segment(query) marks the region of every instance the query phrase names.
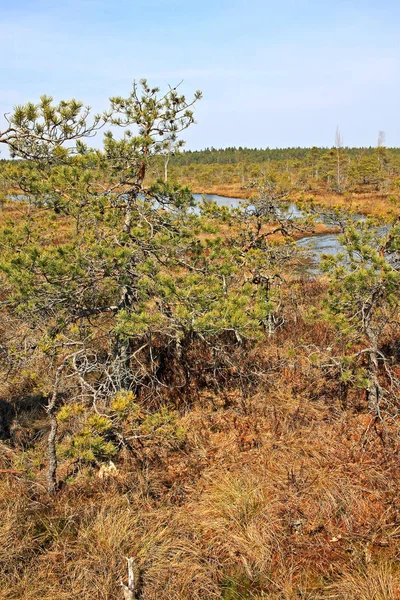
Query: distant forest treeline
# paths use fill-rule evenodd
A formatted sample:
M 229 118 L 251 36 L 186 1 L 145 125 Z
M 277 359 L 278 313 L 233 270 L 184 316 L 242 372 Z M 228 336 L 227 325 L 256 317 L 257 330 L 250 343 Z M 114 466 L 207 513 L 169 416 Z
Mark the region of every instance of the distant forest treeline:
M 268 179 L 272 184 L 284 190 L 350 192 L 372 192 L 376 191 L 386 194 L 398 193 L 400 186 L 400 148 L 388 148 L 381 144 L 374 147 L 363 148 L 343 147 L 339 136 L 337 144 L 330 148 L 322 148 L 318 147 L 306 148 L 297 147 L 293 148 L 258 149 L 228 147 L 224 149 L 207 148 L 201 151 L 183 151 L 167 158 L 160 158 L 155 164 L 154 174 L 161 178 L 165 176 L 165 166 L 169 164 L 168 175 L 174 180 L 186 183 L 198 190 L 223 191 L 226 186 L 244 187 L 260 178 Z
M 212 147 L 201 150 L 197 150 L 193 151 L 189 150 L 182 151 L 171 158 L 171 164 L 178 166 L 194 164 L 234 164 L 239 162 L 256 163 L 260 163 L 270 161 L 278 161 L 276 162 L 297 160 L 302 161 L 310 157 L 314 159 L 322 158 L 323 156 L 332 151 L 332 148 L 324 147 L 319 147 L 305 148 L 301 147 L 281 148 L 258 148 L 230 147 L 218 149 Z M 342 152 L 351 157 L 355 157 L 361 155 L 367 155 L 371 156 L 375 155 L 377 151 L 377 147 L 342 147 Z M 400 148 L 385 148 L 385 152 L 400 157 Z
M 230 147 L 222 149 L 210 148 L 195 151 L 189 150 L 181 151 L 167 155 L 152 156 L 148 179 L 166 179 L 188 185 L 196 190 L 226 193 L 236 193 L 261 177 L 268 180 L 281 190 L 350 192 L 380 192 L 386 194 L 398 194 L 400 189 L 400 148 L 388 148 L 382 145 L 366 148 L 344 147 L 339 144 L 330 148 L 313 147 L 273 148 L 258 149 L 256 148 Z M 5 165 L 11 161 L 0 158 L 0 164 Z M 235 188 L 228 191 L 227 186 Z
M 193 164 L 233 164 L 241 162 L 254 163 L 259 163 L 271 161 L 279 162 L 296 160 L 303 161 L 312 158 L 313 160 L 322 158 L 331 152 L 336 151 L 336 147 L 314 147 L 264 148 L 248 148 L 239 146 L 239 147 L 216 148 L 212 147 L 201 150 L 185 150 L 178 152 L 171 157 L 170 164 L 176 166 L 181 166 Z M 341 152 L 352 158 L 359 156 L 374 156 L 379 151 L 377 147 L 372 146 L 368 147 L 342 147 Z M 400 147 L 385 148 L 384 152 L 389 156 L 400 158 Z M 10 159 L 0 158 L 0 163 L 5 163 L 10 162 Z

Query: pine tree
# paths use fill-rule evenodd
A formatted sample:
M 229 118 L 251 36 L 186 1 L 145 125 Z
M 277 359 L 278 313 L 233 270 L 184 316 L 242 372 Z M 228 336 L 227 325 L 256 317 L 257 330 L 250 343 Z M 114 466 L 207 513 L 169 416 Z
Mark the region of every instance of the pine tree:
M 398 395 L 400 382 L 390 368 L 390 361 L 384 349 L 384 341 L 389 339 L 392 331 L 399 326 L 398 315 L 400 303 L 400 227 L 397 220 L 389 226 L 383 226 L 371 221 L 364 221 L 348 226 L 341 239 L 344 249 L 337 257 L 327 257 L 324 267 L 330 278 L 330 288 L 326 306 L 328 318 L 333 322 L 346 341 L 349 353 L 347 357 L 361 365 L 365 372 L 364 385 L 366 390 L 369 411 L 377 418 L 383 420 L 398 411 L 398 406 L 392 402 Z

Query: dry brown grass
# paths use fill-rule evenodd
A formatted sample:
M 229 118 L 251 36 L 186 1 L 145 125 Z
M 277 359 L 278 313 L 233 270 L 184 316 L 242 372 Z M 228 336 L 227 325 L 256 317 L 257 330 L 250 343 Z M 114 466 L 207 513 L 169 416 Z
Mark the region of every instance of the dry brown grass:
M 167 453 L 143 471 L 130 459 L 118 465 L 119 474 L 110 480 L 80 478 L 71 482 L 55 500 L 49 500 L 37 483 L 7 476 L 1 479 L 0 588 L 4 599 L 100 598 L 110 600 L 122 597 L 117 583 L 125 574 L 125 556 L 134 555 L 141 574 L 142 597 L 146 600 L 207 600 L 227 598 L 324 598 L 358 600 L 388 600 L 399 596 L 398 554 L 399 522 L 396 500 L 399 491 L 395 455 L 382 447 L 374 434 L 360 443 L 365 427 L 365 415 L 352 415 L 326 403 L 297 396 L 278 387 L 243 400 L 238 393 L 229 397 L 229 406 L 216 408 L 214 399 L 204 397 L 181 419 L 190 436 L 184 449 Z
M 391 202 L 389 194 L 376 191 L 360 192 L 349 192 L 341 194 L 325 191 L 318 191 L 313 194 L 315 203 L 330 208 L 339 208 L 360 214 L 386 218 L 398 217 L 400 215 L 399 208 Z
M 292 280 L 283 295 L 286 325 L 253 347 L 235 349 L 236 370 L 247 375 L 246 386 L 233 372 L 226 386 L 197 388 L 181 407 L 180 424 L 187 433 L 185 445 L 149 444 L 133 453 L 123 452 L 115 460 L 119 473 L 103 480 L 98 477 L 99 465 L 82 466 L 74 476 L 67 461 L 59 470 L 64 484 L 57 498 L 49 498 L 44 491 L 44 447 L 47 429 L 43 406 L 35 396 L 35 383 L 27 373 L 1 386 L 1 396 L 17 408 L 11 428 L 12 440 L 0 445 L 0 469 L 23 468 L 23 475 L 0 473 L 0 599 L 5 600 L 121 600 L 120 578 L 126 578 L 126 556 L 135 556 L 142 600 L 329 600 L 396 600 L 400 598 L 399 540 L 400 529 L 398 461 L 399 441 L 384 447 L 365 410 L 365 398 L 360 390 L 352 390 L 345 407 L 340 397 L 337 376 L 332 377 L 309 363 L 307 347 L 332 348 L 332 353 L 343 351 L 330 326 L 304 318 L 310 303 L 317 305 L 326 288 L 326 281 Z M 38 373 L 44 390 L 46 365 L 31 363 L 29 371 Z M 1 323 L 3 333 L 17 324 L 5 321 Z

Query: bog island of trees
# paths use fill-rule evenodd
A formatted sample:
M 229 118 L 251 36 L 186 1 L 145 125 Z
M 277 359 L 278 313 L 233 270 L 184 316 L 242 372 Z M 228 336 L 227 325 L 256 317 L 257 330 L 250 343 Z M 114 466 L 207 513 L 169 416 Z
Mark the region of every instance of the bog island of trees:
M 333 148 L 183 150 L 184 131 L 194 124 L 194 109 L 202 94 L 184 97 L 179 86 L 162 91 L 141 80 L 126 98 L 114 96 L 103 114 L 95 115 L 77 100 L 55 102 L 50 96 L 16 108 L 4 118 L 0 141 L 11 157 L 0 162 L 0 267 L 1 289 L 0 332 L 0 590 L 3 599 L 254 600 L 328 599 L 385 600 L 400 598 L 398 477 L 400 382 L 400 148 L 386 148 L 382 131 L 374 148 L 345 148 L 338 129 Z M 337 240 L 335 254 L 311 253 L 301 241 L 328 234 Z M 243 199 L 232 208 L 207 193 Z

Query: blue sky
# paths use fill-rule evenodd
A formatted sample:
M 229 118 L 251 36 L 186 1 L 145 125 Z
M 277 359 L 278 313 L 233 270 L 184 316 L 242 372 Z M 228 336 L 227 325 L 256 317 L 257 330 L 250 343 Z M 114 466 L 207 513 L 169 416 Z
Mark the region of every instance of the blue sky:
M 113 0 L 0 0 L 1 29 L 0 44 L 0 114 L 9 111 L 15 104 L 38 99 L 44 92 L 58 99 L 77 97 L 98 110 L 106 107 L 109 95 L 128 94 L 133 79 L 147 78 L 151 84 L 163 86 L 184 80 L 181 89 L 188 95 L 200 88 L 205 96 L 196 109 L 197 124 L 186 132 L 187 147 L 193 149 L 230 146 L 269 147 L 333 145 L 337 123 L 346 145 L 368 146 L 376 144 L 378 130 L 385 130 L 387 145 L 400 146 L 400 3 L 396 0 L 274 0 Z

